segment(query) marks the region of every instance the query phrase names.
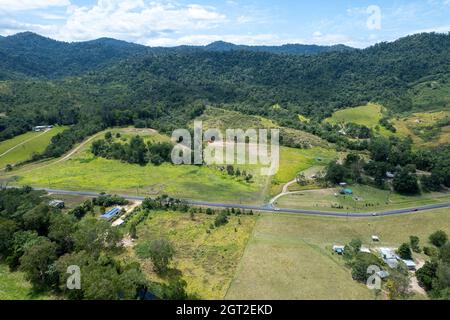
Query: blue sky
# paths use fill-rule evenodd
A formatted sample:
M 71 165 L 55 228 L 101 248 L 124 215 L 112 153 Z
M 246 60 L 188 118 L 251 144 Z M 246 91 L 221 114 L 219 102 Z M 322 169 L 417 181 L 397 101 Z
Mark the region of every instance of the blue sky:
M 328 45 L 340 43 L 356 47 L 366 47 L 381 41 L 391 41 L 403 36 L 425 31 L 450 32 L 450 0 L 333 0 L 317 0 L 309 1 L 287 0 L 180 0 L 176 1 L 154 0 L 0 0 L 0 35 L 9 35 L 24 31 L 32 31 L 56 39 L 66 41 L 79 41 L 90 40 L 102 37 L 109 37 L 154 46 L 171 46 L 183 44 L 199 45 L 221 40 L 239 44 L 262 45 L 277 45 L 287 43 L 299 43 Z

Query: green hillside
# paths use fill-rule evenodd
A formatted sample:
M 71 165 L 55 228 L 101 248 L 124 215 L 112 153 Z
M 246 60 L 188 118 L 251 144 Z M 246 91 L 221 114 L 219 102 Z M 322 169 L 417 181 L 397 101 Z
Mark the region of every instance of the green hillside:
M 28 160 L 30 160 L 33 155 L 43 152 L 50 143 L 51 138 L 67 129 L 67 127 L 56 127 L 46 132 L 30 132 L 16 137 L 12 139 L 0 142 L 0 168 L 4 168 L 7 164 L 13 165 Z

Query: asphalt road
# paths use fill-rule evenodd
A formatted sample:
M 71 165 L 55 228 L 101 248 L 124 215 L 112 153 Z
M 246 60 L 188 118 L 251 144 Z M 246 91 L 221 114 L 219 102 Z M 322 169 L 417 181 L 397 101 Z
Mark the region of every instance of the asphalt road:
M 237 204 L 216 203 L 200 201 L 188 200 L 189 204 L 193 205 L 218 208 L 230 208 L 260 211 L 275 213 L 280 213 L 298 215 L 327 216 L 332 217 L 364 218 L 366 217 L 381 216 L 392 216 L 420 212 L 435 209 L 450 208 L 450 203 L 435 204 L 412 208 L 399 209 L 381 212 L 371 213 L 358 213 L 326 212 L 309 210 L 293 209 L 276 208 L 269 204 L 262 206 L 257 206 Z M 96 197 L 100 196 L 100 193 L 84 191 L 74 191 L 54 189 L 34 188 L 37 190 L 41 190 L 50 193 L 64 195 L 83 196 Z M 138 200 L 143 201 L 145 197 L 125 195 L 119 195 L 128 200 Z

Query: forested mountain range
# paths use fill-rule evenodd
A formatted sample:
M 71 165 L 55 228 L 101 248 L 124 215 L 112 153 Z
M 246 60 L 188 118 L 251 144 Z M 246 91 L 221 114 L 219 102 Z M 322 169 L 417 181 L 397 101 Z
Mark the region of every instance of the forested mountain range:
M 11 36 L 0 40 L 0 73 L 10 80 L 2 82 L 0 88 L 0 111 L 8 115 L 0 119 L 0 138 L 4 139 L 25 131 L 32 125 L 45 123 L 78 124 L 78 128 L 89 126 L 89 132 L 108 126 L 127 125 L 147 126 L 169 131 L 176 127 L 185 126 L 187 121 L 200 114 L 205 105 L 214 105 L 247 113 L 266 116 L 285 126 L 303 129 L 315 133 L 318 129 L 316 124 L 337 109 L 355 106 L 374 101 L 384 104 L 392 114 L 411 111 L 413 106 L 409 90 L 416 83 L 431 79 L 446 84 L 450 70 L 450 35 L 432 33 L 409 36 L 390 43 L 382 43 L 363 50 L 341 50 L 312 55 L 284 54 L 229 49 L 225 43 L 212 44 L 220 50 L 198 50 L 194 48 L 157 49 L 106 39 L 86 43 L 66 44 L 40 37 L 28 33 L 15 36 L 24 40 L 17 50 L 3 48 L 5 41 L 11 41 Z M 307 128 L 296 119 L 299 113 L 308 116 L 314 120 Z M 272 108 L 279 103 L 283 108 Z M 11 73 L 22 78 L 9 77 Z M 83 67 L 77 67 L 81 60 Z
M 29 32 L 25 32 L 6 37 L 0 37 L 0 79 L 17 78 L 24 76 L 43 78 L 54 78 L 79 75 L 91 70 L 97 69 L 126 58 L 130 58 L 142 55 L 163 55 L 173 53 L 194 53 L 204 51 L 213 51 L 217 52 L 230 51 L 246 51 L 265 52 L 281 54 L 288 54 L 309 55 L 327 52 L 337 52 L 354 50 L 344 45 L 326 46 L 291 44 L 280 46 L 241 46 L 219 41 L 206 46 L 151 47 L 130 43 L 109 38 L 102 38 L 90 41 L 69 43 L 58 41 Z

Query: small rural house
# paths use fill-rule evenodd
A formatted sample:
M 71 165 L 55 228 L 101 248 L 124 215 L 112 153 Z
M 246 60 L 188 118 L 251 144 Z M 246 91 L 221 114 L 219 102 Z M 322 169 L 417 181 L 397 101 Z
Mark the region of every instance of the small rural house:
M 333 251 L 338 254 L 341 255 L 343 255 L 345 250 L 345 246 L 338 245 L 334 245 L 336 246 L 333 246 Z
M 62 209 L 65 208 L 65 202 L 61 200 L 51 200 L 48 204 L 50 207 Z
M 402 260 L 410 271 L 416 271 L 417 266 L 416 265 L 414 261 L 410 260 Z
M 398 258 L 394 251 L 395 250 L 393 250 L 389 248 L 380 248 L 380 255 L 382 260 L 391 268 L 396 268 L 398 264 Z
M 32 129 L 36 132 L 44 131 L 45 130 L 51 129 L 54 127 L 51 125 L 44 125 L 42 126 L 36 126 Z
M 380 242 L 380 238 L 378 236 L 374 235 L 372 237 L 372 241 L 375 242 Z
M 118 213 L 119 215 L 120 209 L 121 208 L 115 208 L 102 215 L 101 218 L 106 220 L 109 221 L 113 219 Z
M 395 178 L 395 174 L 391 172 L 386 172 L 386 176 L 388 179 L 392 179 Z
M 123 219 L 120 218 L 118 219 L 112 223 L 113 228 L 114 227 L 123 225 L 125 222 Z
M 370 255 L 371 252 L 369 248 L 363 246 L 360 248 L 360 252 L 365 253 L 369 253 Z

